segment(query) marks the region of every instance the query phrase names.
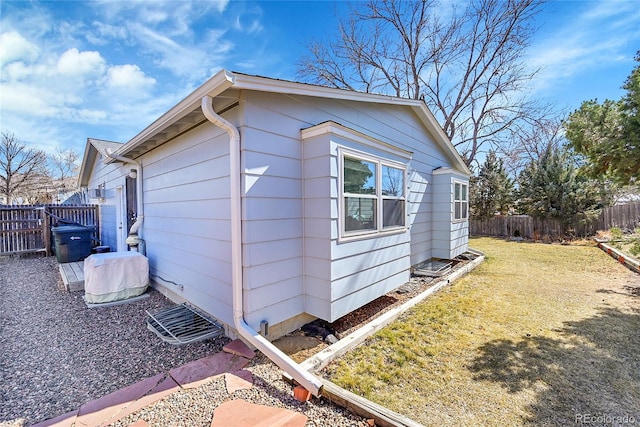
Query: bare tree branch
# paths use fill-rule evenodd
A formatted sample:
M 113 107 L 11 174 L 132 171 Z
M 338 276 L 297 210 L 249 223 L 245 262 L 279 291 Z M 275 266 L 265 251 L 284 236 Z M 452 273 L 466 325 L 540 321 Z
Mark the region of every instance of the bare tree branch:
M 340 19 L 338 37 L 327 44 L 317 43 L 311 45 L 309 55 L 300 61 L 299 76 L 315 83 L 334 87 L 424 100 L 436 116 L 445 132 L 471 165 L 480 152 L 509 145 L 510 129 L 517 122 L 535 117 L 537 104 L 521 96 L 538 70 L 530 70 L 524 61 L 525 53 L 534 33 L 533 19 L 540 9 L 541 0 L 473 0 L 464 8 L 451 7 L 450 13 L 442 13 L 443 7 L 435 0 L 410 1 L 390 0 L 370 0 L 365 3 L 355 3 L 347 19 Z
M 25 199 L 30 192 L 29 189 L 35 187 L 42 176 L 47 176 L 46 169 L 46 155 L 43 151 L 33 148 L 29 148 L 18 140 L 13 133 L 3 131 L 0 134 L 0 194 L 6 199 L 6 203 L 13 203 L 16 195 L 21 194 Z

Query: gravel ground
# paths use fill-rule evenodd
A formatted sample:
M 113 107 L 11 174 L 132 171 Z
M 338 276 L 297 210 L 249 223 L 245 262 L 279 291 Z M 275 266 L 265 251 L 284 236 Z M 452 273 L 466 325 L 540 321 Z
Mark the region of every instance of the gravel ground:
M 174 304 L 152 289 L 149 298 L 130 304 L 111 307 L 88 309 L 82 300 L 82 292 L 69 293 L 63 290 L 56 259 L 52 257 L 16 258 L 0 258 L 0 426 L 29 425 L 66 413 L 87 402 L 143 379 L 219 351 L 229 340 L 224 337 L 178 347 L 165 343 L 146 328 L 146 310 L 154 312 Z M 151 426 L 210 426 L 214 408 L 227 400 L 241 398 L 253 403 L 282 407 L 302 412 L 310 418 L 306 426 L 367 426 L 366 421 L 322 399 L 301 403 L 293 399 L 291 386 L 282 381 L 280 370 L 260 354 L 248 368 L 254 372 L 255 387 L 228 395 L 221 378 L 193 390 L 182 390 L 132 415 L 124 421 L 147 420 Z
M 306 427 L 362 427 L 369 426 L 365 420 L 352 414 L 345 409 L 334 405 L 323 399 L 316 399 L 303 403 L 293 398 L 292 387 L 282 379 L 281 371 L 263 355 L 259 354 L 246 369 L 253 373 L 254 385 L 249 389 L 236 391 L 231 396 L 227 391 L 224 377 L 217 378 L 193 390 L 181 390 L 158 402 L 110 426 L 113 427 L 125 427 L 142 418 L 152 426 L 210 427 L 214 410 L 220 404 L 232 399 L 239 399 L 258 404 L 287 409 L 302 413 L 308 417 Z

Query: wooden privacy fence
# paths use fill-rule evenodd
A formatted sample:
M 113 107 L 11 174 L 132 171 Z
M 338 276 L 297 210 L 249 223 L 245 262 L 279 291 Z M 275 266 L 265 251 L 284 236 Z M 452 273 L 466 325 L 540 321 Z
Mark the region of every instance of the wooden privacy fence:
M 586 237 L 595 235 L 598 230 L 608 230 L 615 227 L 632 230 L 640 226 L 640 203 L 632 203 L 602 209 L 600 213 L 578 215 L 566 222 L 556 218 L 538 218 L 525 215 L 503 216 L 497 216 L 487 219 L 469 219 L 470 235 L 480 235 L 502 237 L 520 237 L 538 240 L 554 240 L 572 237 Z
M 99 240 L 99 205 L 76 206 L 64 205 L 37 205 L 35 206 L 0 206 L 0 255 L 26 254 L 43 252 L 49 257 L 52 253 L 51 227 L 60 225 L 77 224 L 96 227 L 96 240 Z
M 606 208 L 602 210 L 601 218 L 602 230 L 608 230 L 614 227 L 633 230 L 640 225 L 640 203 L 630 203 Z

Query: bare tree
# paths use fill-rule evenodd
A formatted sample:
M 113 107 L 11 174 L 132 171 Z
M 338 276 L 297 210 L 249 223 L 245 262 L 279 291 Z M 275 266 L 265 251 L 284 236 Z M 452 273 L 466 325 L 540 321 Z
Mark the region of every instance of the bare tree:
M 75 172 L 78 165 L 77 164 L 79 158 L 79 154 L 71 148 L 65 148 L 58 146 L 50 157 L 51 168 L 52 168 L 56 179 L 63 181 L 72 176 Z
M 522 171 L 524 167 L 532 161 L 536 161 L 549 150 L 561 148 L 566 142 L 563 129 L 563 122 L 557 111 L 549 106 L 545 109 L 539 108 L 538 118 L 526 118 L 513 123 L 508 130 L 509 135 L 499 147 L 498 153 L 504 161 L 504 165 L 510 176 L 515 177 Z
M 349 17 L 339 22 L 339 32 L 335 41 L 311 43 L 308 56 L 300 60 L 299 76 L 315 83 L 334 87 L 424 100 L 437 117 L 446 134 L 471 165 L 485 144 L 495 148 L 503 144 L 513 123 L 536 115 L 538 106 L 521 95 L 537 71 L 526 66 L 524 54 L 534 34 L 533 20 L 540 8 L 541 0 L 472 0 L 460 11 L 454 5 L 448 14 L 439 13 L 444 8 L 435 1 L 370 0 L 352 7 Z
M 25 201 L 31 201 L 34 196 L 34 191 L 39 191 L 43 177 L 47 177 L 46 168 L 46 155 L 43 151 L 33 148 L 29 148 L 23 143 L 18 140 L 13 133 L 4 131 L 0 133 L 0 195 L 6 199 L 6 204 L 14 203 L 16 195 L 20 195 Z
M 76 189 L 75 188 L 74 180 L 71 178 L 74 176 L 78 166 L 79 154 L 71 148 L 65 148 L 57 146 L 54 153 L 49 156 L 49 162 L 52 173 L 52 184 L 53 190 L 57 193 L 54 197 L 57 203 L 61 202 L 60 196 L 66 192 Z

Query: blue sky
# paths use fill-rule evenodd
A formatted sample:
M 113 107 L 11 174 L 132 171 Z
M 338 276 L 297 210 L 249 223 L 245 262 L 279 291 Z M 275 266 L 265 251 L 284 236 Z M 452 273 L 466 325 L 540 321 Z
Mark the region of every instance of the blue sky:
M 311 39 L 325 39 L 336 28 L 334 11 L 345 11 L 345 3 L 326 1 L 90 1 L 21 1 L 1 0 L 0 8 L 0 130 L 13 132 L 18 139 L 51 152 L 56 146 L 75 148 L 81 154 L 88 137 L 126 142 L 221 68 L 253 74 L 295 81 L 297 63 Z M 538 20 L 540 28 L 527 55 L 529 65 L 543 70 L 533 84 L 531 95 L 570 110 L 578 108 L 584 99 L 618 99 L 624 93 L 620 88 L 635 65 L 633 57 L 640 48 L 640 4 L 636 1 L 610 1 L 549 1 Z

